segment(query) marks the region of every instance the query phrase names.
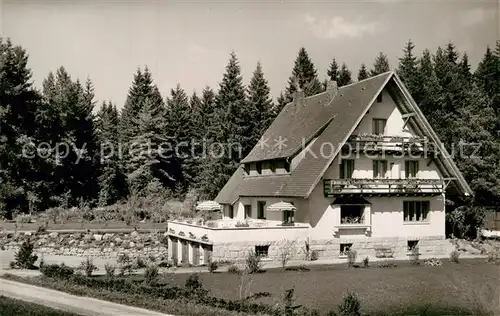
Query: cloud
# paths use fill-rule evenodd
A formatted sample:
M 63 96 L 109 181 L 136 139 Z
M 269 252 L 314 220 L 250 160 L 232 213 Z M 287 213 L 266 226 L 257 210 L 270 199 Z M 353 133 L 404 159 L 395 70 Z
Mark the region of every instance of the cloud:
M 334 16 L 331 20 L 323 19 L 318 19 L 309 13 L 305 15 L 305 21 L 314 35 L 319 38 L 333 39 L 344 38 L 352 38 L 361 37 L 367 34 L 372 34 L 379 28 L 379 22 L 369 22 L 362 21 L 361 17 L 354 21 L 348 21 L 340 16 Z
M 465 26 L 472 26 L 478 24 L 484 23 L 488 20 L 495 17 L 495 11 L 493 10 L 487 10 L 483 8 L 476 8 L 462 13 L 460 19 L 461 23 Z

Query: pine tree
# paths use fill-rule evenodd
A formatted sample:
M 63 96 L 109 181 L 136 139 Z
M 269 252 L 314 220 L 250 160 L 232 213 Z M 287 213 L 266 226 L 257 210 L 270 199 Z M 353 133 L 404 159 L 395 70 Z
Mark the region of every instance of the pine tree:
M 390 71 L 390 67 L 388 59 L 386 55 L 382 52 L 380 52 L 378 56 L 376 58 L 373 65 L 373 68 L 370 73 L 372 77 L 373 76 L 386 72 Z
M 460 67 L 462 71 L 462 73 L 466 80 L 470 80 L 472 77 L 471 71 L 470 70 L 471 68 L 468 60 L 468 56 L 467 52 L 464 52 L 462 59 L 460 63 Z
M 267 81 L 264 76 L 261 64 L 258 62 L 249 86 L 248 89 L 248 106 L 252 112 L 252 119 L 253 127 L 251 128 L 252 136 L 250 140 L 250 146 L 255 146 L 260 138 L 271 123 L 273 116 L 272 112 L 273 108 L 272 98 L 270 98 L 270 89 Z
M 415 93 L 418 87 L 417 84 L 417 76 L 418 62 L 416 56 L 413 55 L 413 50 L 415 46 L 411 40 L 409 40 L 403 50 L 404 54 L 403 57 L 399 58 L 399 65 L 397 71 L 399 76 L 405 84 L 410 92 L 411 94 Z
M 287 101 L 286 103 L 290 102 L 293 98 L 293 95 L 296 90 L 294 81 L 296 77 L 298 82 L 301 89 L 303 90 L 306 97 L 317 94 L 323 91 L 323 88 L 317 76 L 317 71 L 308 54 L 305 48 L 303 46 L 299 51 L 292 71 L 292 75 L 289 79 L 288 84 L 285 95 Z
M 278 115 L 288 102 L 287 103 L 287 99 L 283 93 L 283 91 L 281 91 L 272 110 L 272 117 L 274 118 L 278 116 Z
M 360 68 L 358 72 L 357 80 L 360 81 L 368 78 L 369 76 L 367 69 L 364 63 L 362 63 Z
M 479 63 L 477 68 L 474 74 L 474 76 L 480 87 L 491 97 L 495 96 L 496 94 L 500 94 L 500 48 L 498 48 L 500 41 L 497 44 L 497 49 L 498 53 L 494 54 L 488 46 L 483 58 Z
M 446 55 L 448 59 L 448 61 L 454 64 L 458 64 L 457 63 L 459 56 L 458 52 L 456 50 L 455 44 L 450 41 L 447 45 L 446 51 Z
M 333 81 L 337 81 L 338 79 L 338 65 L 334 57 L 327 72 L 328 77 Z
M 339 87 L 352 83 L 351 76 L 351 72 L 347 67 L 345 63 L 343 63 L 341 69 L 338 74 L 338 78 L 337 82 Z

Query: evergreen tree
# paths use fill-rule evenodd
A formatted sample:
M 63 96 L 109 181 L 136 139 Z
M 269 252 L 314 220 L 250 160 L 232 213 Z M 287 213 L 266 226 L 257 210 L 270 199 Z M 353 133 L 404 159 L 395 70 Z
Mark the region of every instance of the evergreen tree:
M 368 78 L 369 76 L 368 71 L 364 63 L 362 63 L 360 68 L 358 72 L 357 80 L 360 81 Z
M 278 115 L 288 102 L 287 103 L 287 99 L 283 93 L 283 91 L 281 91 L 272 110 L 272 117 L 274 118 L 278 116 Z
M 303 90 L 306 97 L 317 94 L 323 91 L 323 88 L 317 76 L 317 71 L 308 54 L 305 48 L 301 47 L 296 58 L 292 72 L 292 76 L 289 78 L 288 85 L 285 96 L 287 101 L 286 103 L 290 102 L 293 98 L 293 95 L 296 90 L 294 81 L 296 77 L 298 82 L 301 89 Z
M 400 77 L 407 87 L 411 94 L 415 93 L 419 87 L 417 81 L 418 81 L 417 76 L 418 66 L 417 57 L 413 55 L 413 50 L 415 46 L 411 40 L 409 40 L 403 50 L 404 54 L 403 57 L 399 58 L 399 66 L 397 72 Z
M 110 102 L 109 103 L 103 102 L 97 116 L 97 133 L 99 138 L 100 152 L 100 166 L 101 164 L 99 179 L 99 205 L 106 205 L 112 204 L 125 197 L 128 193 L 128 186 L 124 172 L 121 163 L 119 152 L 118 112 L 115 105 Z
M 214 123 L 216 106 L 215 103 L 216 95 L 214 91 L 210 87 L 206 86 L 202 92 L 200 114 L 201 112 L 201 121 L 204 127 L 209 127 L 203 129 L 204 133 L 200 134 L 200 136 L 208 140 L 216 136 L 210 134 L 210 128 Z
M 460 67 L 462 71 L 462 73 L 466 80 L 470 80 L 472 77 L 472 75 L 470 70 L 471 68 L 468 59 L 468 55 L 465 51 L 460 62 Z
M 338 65 L 334 57 L 327 72 L 329 78 L 333 81 L 337 81 L 338 79 Z
M 337 79 L 338 87 L 340 87 L 352 83 L 351 76 L 351 72 L 347 67 L 345 63 L 343 63 L 341 69 L 338 74 L 338 81 Z
M 494 97 L 496 94 L 500 94 L 500 48 L 498 48 L 500 41 L 497 44 L 497 49 L 498 53 L 494 54 L 488 46 L 482 60 L 480 61 L 476 70 L 474 76 L 479 85 L 490 97 Z
M 390 71 L 390 67 L 388 59 L 386 55 L 382 52 L 380 52 L 378 56 L 376 58 L 373 65 L 373 68 L 370 73 L 372 77 L 373 76 L 386 72 Z
M 251 129 L 252 135 L 250 140 L 250 146 L 255 146 L 262 135 L 272 122 L 273 115 L 272 111 L 273 107 L 272 99 L 270 97 L 270 89 L 267 81 L 264 76 L 261 64 L 258 62 L 248 89 L 248 106 L 252 112 L 252 119 L 253 126 Z
M 447 45 L 446 50 L 446 54 L 448 61 L 454 64 L 457 64 L 459 56 L 458 52 L 456 50 L 455 44 L 450 41 Z

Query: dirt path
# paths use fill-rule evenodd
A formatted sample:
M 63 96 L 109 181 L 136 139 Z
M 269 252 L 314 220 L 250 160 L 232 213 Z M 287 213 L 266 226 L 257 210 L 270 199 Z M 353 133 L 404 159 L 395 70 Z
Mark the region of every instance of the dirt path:
M 173 316 L 143 309 L 85 297 L 76 296 L 53 290 L 34 286 L 20 283 L 8 280 L 0 279 L 0 295 L 35 303 L 49 307 L 75 313 L 84 316 Z

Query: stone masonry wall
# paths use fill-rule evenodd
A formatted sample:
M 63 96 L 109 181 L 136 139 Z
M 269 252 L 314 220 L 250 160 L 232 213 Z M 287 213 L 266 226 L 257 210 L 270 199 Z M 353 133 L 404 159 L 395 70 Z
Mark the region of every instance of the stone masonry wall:
M 167 245 L 164 232 L 140 232 L 136 231 L 128 232 L 54 232 L 41 233 L 23 232 L 12 233 L 0 232 L 0 249 L 17 251 L 24 240 L 29 239 L 34 243 L 35 251 L 40 254 L 53 255 L 111 258 L 117 257 L 123 253 L 128 254 L 131 258 L 140 257 L 147 257 L 151 256 L 161 260 L 167 260 Z

